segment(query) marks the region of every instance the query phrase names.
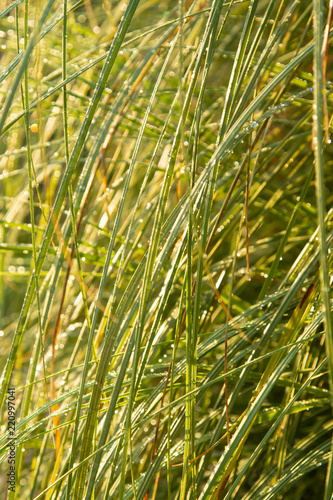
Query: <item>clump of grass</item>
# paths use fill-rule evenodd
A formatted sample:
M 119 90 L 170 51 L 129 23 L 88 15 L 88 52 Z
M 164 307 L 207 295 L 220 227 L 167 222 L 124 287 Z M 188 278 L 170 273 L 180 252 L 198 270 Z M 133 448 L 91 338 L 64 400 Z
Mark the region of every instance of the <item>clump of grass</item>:
M 17 0 L 1 10 L 1 167 L 0 282 L 2 386 L 1 475 L 6 478 L 8 463 L 6 396 L 9 385 L 16 391 L 16 489 L 8 498 L 37 499 L 210 499 L 331 498 L 332 387 L 333 361 L 330 286 L 332 267 L 332 155 L 330 121 L 333 101 L 329 51 L 332 8 L 319 1 L 205 1 L 102 3 L 32 2 Z M 6 480 L 0 484 L 3 493 L 7 489 Z

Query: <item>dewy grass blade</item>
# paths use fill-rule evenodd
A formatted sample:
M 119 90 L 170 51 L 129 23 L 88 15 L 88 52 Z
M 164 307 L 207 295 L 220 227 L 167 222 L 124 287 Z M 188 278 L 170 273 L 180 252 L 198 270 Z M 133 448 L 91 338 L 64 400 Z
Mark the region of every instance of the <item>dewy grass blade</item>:
M 151 110 L 156 94 L 173 49 L 172 47 L 159 75 L 159 77 L 155 85 L 155 88 L 146 111 L 144 120 L 143 120 L 140 133 L 136 144 L 134 153 L 132 158 L 130 171 L 133 171 L 136 159 L 143 135 Z M 106 373 L 106 369 L 108 368 L 108 363 L 110 347 L 108 346 L 109 342 L 107 341 L 101 356 L 101 359 L 96 376 L 97 386 L 95 392 L 97 393 L 92 395 L 92 401 L 94 400 L 98 401 L 100 394 L 100 389 Z M 94 465 L 92 470 L 87 492 L 88 497 L 89 496 L 93 487 L 94 479 L 99 464 L 100 454 L 96 456 Z M 107 422 L 109 422 L 110 416 L 108 414 L 101 438 L 100 443 L 106 439 L 108 428 Z M 111 300 L 111 306 L 112 306 L 117 288 L 118 280 L 115 281 L 114 289 Z M 133 217 L 128 233 L 124 247 L 124 252 L 130 235 L 133 222 Z M 93 418 L 87 427 L 87 431 L 89 431 L 93 425 Z M 91 408 L 91 415 L 97 416 L 96 409 Z M 108 335 L 110 331 L 110 322 L 109 320 L 106 329 Z M 125 200 L 126 192 L 124 191 L 123 201 L 122 206 Z M 117 226 L 115 226 L 114 235 L 117 235 Z M 128 186 L 130 179 L 130 175 L 128 175 L 127 184 Z M 139 194 L 136 210 L 141 196 Z M 110 309 L 110 319 L 111 317 L 112 309 Z M 121 213 L 121 208 L 119 208 L 119 213 Z M 120 265 L 121 266 L 123 260 L 123 256 Z M 113 340 L 111 336 L 110 338 L 113 343 Z M 87 438 L 87 442 L 89 442 L 89 438 Z
M 0 136 L 6 120 L 16 92 L 21 80 L 23 74 L 26 68 L 31 54 L 35 45 L 37 36 L 45 22 L 48 15 L 54 3 L 54 0 L 49 0 L 46 5 L 43 11 L 37 26 L 36 31 L 32 35 L 30 39 L 29 43 L 26 47 L 22 61 L 18 72 L 13 83 L 12 84 L 10 92 L 5 102 L 0 120 Z
M 324 94 L 325 90 L 324 86 L 323 63 L 322 51 L 323 41 L 323 2 L 320 0 L 313 0 L 313 6 L 314 10 L 313 15 L 314 39 L 314 92 L 313 115 L 313 132 L 312 145 L 314 150 L 315 164 L 317 208 L 319 228 L 320 262 L 320 272 L 322 305 L 324 314 L 325 334 L 325 341 L 330 377 L 330 387 L 332 406 L 333 409 L 333 338 L 332 317 L 330 307 L 330 293 L 328 260 L 327 256 L 326 227 L 325 221 L 326 215 L 324 164 Z M 332 496 L 333 484 L 333 435 L 331 441 L 331 452 L 326 475 L 325 500 L 329 500 Z

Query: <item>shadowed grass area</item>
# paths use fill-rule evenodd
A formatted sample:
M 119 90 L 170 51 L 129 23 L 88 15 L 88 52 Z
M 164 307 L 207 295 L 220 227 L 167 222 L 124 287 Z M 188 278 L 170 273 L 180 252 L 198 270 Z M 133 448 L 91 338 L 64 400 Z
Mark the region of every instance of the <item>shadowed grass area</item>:
M 333 78 L 330 40 L 333 2 L 295 0 L 125 1 L 4 1 L 0 15 L 0 180 L 0 288 L 1 384 L 0 491 L 11 500 L 205 499 L 332 499 L 332 412 L 333 348 L 331 285 L 333 265 L 333 163 L 331 139 Z M 15 491 L 8 491 L 9 455 L 8 388 L 15 388 Z

